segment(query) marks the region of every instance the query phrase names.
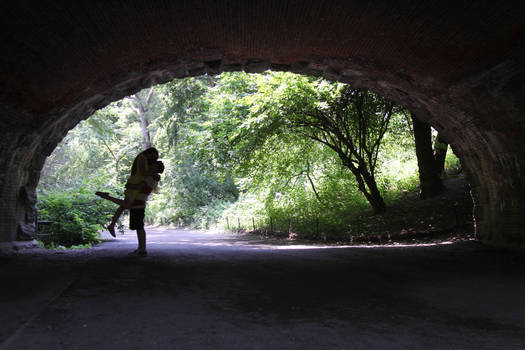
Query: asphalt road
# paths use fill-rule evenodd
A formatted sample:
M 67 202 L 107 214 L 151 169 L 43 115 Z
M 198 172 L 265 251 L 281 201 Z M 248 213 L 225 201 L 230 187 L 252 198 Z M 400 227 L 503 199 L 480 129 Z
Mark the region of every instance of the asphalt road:
M 51 252 L 38 249 L 22 251 L 15 255 L 0 257 L 0 349 L 347 349 L 525 349 L 525 258 L 523 253 L 492 250 L 474 242 L 425 246 L 355 247 L 308 245 L 279 241 L 262 241 L 255 237 L 176 230 L 148 229 L 149 256 L 134 259 L 126 254 L 136 248 L 136 237 L 130 232 L 88 250 L 61 252 Z

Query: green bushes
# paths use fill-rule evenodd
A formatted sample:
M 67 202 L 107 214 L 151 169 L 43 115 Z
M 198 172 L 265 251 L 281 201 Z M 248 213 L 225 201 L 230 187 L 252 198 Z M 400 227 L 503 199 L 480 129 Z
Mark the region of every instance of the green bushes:
M 275 235 L 286 235 L 291 234 L 297 238 L 314 239 L 324 239 L 332 241 L 338 241 L 346 239 L 351 235 L 359 235 L 367 232 L 367 222 L 380 219 L 374 216 L 370 207 L 361 192 L 357 191 L 354 181 L 345 173 L 325 179 L 317 184 L 318 199 L 315 195 L 308 182 L 295 181 L 295 186 L 283 192 L 265 193 L 243 193 L 238 200 L 223 212 L 218 225 L 223 229 L 236 230 L 255 230 L 261 232 L 271 232 Z M 411 192 L 417 192 L 418 176 L 414 162 L 391 161 L 377 180 L 384 191 L 387 206 Z
M 461 163 L 459 159 L 453 152 L 449 151 L 447 154 L 445 161 L 445 173 L 448 175 L 452 175 L 459 174 L 462 170 L 462 168 Z
M 96 186 L 100 188 L 98 184 L 92 184 L 83 183 L 68 189 L 58 189 L 39 194 L 37 207 L 39 220 L 47 220 L 52 222 L 49 229 L 51 235 L 40 238 L 44 245 L 51 248 L 60 245 L 68 247 L 96 243 L 100 242 L 99 230 L 103 229 L 103 226 L 109 222 L 116 208 L 115 204 L 109 202 L 98 198 L 94 194 Z
M 140 93 L 151 97 L 147 115 L 151 139 L 166 167 L 158 191 L 148 202 L 145 223 L 197 228 L 220 227 L 230 229 L 290 232 L 307 237 L 318 236 L 322 238 L 365 231 L 363 222 L 371 215 L 371 207 L 351 170 L 340 155 L 326 140 L 345 133 L 346 140 L 366 122 L 350 123 L 339 109 L 343 108 L 349 112 L 361 109 L 338 98 L 344 87 L 340 84 L 289 73 L 267 72 L 260 75 L 235 73 L 174 80 L 168 84 Z M 114 103 L 99 111 L 71 132 L 48 160 L 41 174 L 40 190 L 48 191 L 41 195 L 40 218 L 55 221 L 52 228 L 58 241 L 70 245 L 98 240 L 97 230 L 107 223 L 116 205 L 94 197 L 94 191 L 106 188 L 105 181 L 123 185 L 135 156 L 141 150 L 142 128 L 133 100 L 128 98 Z M 355 154 L 367 153 L 379 193 L 387 206 L 418 191 L 419 179 L 411 117 L 408 112 L 396 109 L 380 142 L 372 144 L 374 152 L 363 150 Z M 319 113 L 330 120 L 332 114 L 341 116 L 335 135 L 313 132 L 317 124 L 311 122 Z M 460 161 L 449 151 L 446 160 L 444 177 L 460 173 Z M 372 112 L 383 106 L 384 100 L 378 96 L 367 94 Z M 361 142 L 367 143 L 374 139 L 367 136 Z M 101 180 L 84 180 L 98 176 Z

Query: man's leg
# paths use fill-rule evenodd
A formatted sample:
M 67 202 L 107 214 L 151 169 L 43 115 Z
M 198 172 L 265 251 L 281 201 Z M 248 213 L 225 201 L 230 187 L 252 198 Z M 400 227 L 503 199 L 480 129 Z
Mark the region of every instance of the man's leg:
M 137 230 L 138 245 L 138 249 L 136 250 L 140 253 L 146 253 L 146 233 L 144 228 Z
M 146 233 L 144 228 L 144 224 L 145 208 L 130 208 L 130 230 L 136 230 L 137 234 L 138 244 L 138 249 L 134 252 L 131 253 L 131 255 L 140 256 L 147 256 L 146 247 Z

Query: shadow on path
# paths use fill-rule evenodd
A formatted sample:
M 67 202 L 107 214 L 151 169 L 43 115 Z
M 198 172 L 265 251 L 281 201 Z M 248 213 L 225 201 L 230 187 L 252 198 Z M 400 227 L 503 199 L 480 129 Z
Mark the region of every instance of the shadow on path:
M 126 255 L 136 247 L 136 239 L 132 232 L 107 241 L 94 249 L 56 253 L 39 250 L 25 251 L 14 257 L 0 260 L 2 267 L 0 349 L 344 349 L 353 348 L 380 349 L 449 349 L 525 349 L 525 282 L 523 275 L 525 260 L 522 254 L 488 249 L 474 242 L 428 246 L 354 247 L 297 244 L 284 241 L 263 241 L 251 236 L 149 228 L 147 232 L 149 257 L 132 259 Z

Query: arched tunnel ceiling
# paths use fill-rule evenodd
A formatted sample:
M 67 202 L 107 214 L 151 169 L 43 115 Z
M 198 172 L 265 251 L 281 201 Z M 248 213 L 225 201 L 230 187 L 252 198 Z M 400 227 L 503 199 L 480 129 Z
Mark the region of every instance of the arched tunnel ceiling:
M 352 66 L 392 73 L 408 82 L 417 81 L 443 88 L 497 65 L 523 52 L 523 45 L 525 4 L 496 3 L 469 1 L 444 2 L 440 1 L 237 1 L 198 0 L 194 1 L 156 1 L 100 2 L 84 1 L 50 2 L 2 1 L 0 14 L 2 51 L 0 69 L 1 100 L 5 106 L 18 110 L 31 122 L 41 123 L 47 116 L 88 98 L 110 90 L 131 73 L 139 75 L 168 67 L 177 70 L 177 62 L 184 62 L 184 71 L 173 76 L 193 75 L 205 71 L 196 63 L 194 73 L 190 62 L 209 62 L 209 67 L 220 66 L 222 70 L 238 67 L 254 59 L 286 69 L 301 62 L 343 60 L 345 70 Z
M 525 217 L 522 212 L 525 199 L 525 37 L 525 2 L 443 1 L 272 0 L 112 1 L 47 1 L 7 0 L 0 3 L 0 40 L 3 50 L 0 56 L 0 126 L 4 132 L 0 145 L 0 242 L 34 237 L 36 215 L 36 187 L 44 160 L 68 131 L 98 108 L 148 86 L 180 77 L 234 70 L 261 72 L 268 68 L 317 75 L 371 89 L 402 104 L 438 129 L 458 153 L 469 176 L 475 205 L 473 211 L 478 238 L 493 245 L 525 246 Z

